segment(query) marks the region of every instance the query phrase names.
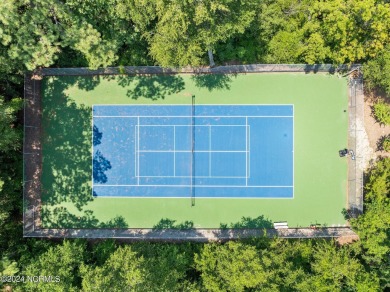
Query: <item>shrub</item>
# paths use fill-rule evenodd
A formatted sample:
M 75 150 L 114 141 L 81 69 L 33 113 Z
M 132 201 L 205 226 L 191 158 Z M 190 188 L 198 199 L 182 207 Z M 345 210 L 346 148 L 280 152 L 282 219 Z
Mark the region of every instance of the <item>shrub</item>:
M 373 110 L 375 118 L 380 124 L 389 125 L 390 125 L 390 105 L 386 104 L 383 100 L 379 100 L 375 105 L 374 103 Z
M 384 140 L 382 144 L 382 147 L 384 151 L 389 152 L 390 152 L 390 136 L 387 136 Z
M 386 49 L 375 58 L 367 62 L 363 67 L 364 76 L 365 82 L 365 86 L 370 90 L 374 89 L 375 87 L 379 87 L 385 90 L 386 94 L 390 96 L 390 45 Z

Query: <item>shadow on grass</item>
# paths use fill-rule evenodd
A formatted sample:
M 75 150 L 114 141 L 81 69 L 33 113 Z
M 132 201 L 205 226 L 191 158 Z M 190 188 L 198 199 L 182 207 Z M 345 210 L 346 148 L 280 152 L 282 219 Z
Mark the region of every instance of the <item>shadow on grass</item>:
M 231 83 L 233 78 L 237 76 L 237 74 L 196 74 L 192 76 L 191 75 L 191 80 L 194 82 L 196 87 L 201 88 L 205 88 L 209 90 L 207 91 L 220 90 L 230 90 Z

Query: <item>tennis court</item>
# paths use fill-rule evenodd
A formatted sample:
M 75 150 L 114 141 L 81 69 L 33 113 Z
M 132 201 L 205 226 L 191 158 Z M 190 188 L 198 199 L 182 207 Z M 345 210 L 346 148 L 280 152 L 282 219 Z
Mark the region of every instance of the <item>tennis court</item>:
M 88 76 L 45 76 L 42 81 L 42 210 L 41 221 L 44 228 L 152 228 L 164 226 L 169 222 L 188 228 L 218 228 L 222 226 L 237 226 L 258 227 L 271 226 L 273 222 L 288 222 L 288 227 L 307 226 L 319 223 L 323 226 L 340 226 L 346 224 L 341 210 L 346 207 L 348 183 L 347 160 L 339 157 L 338 151 L 348 146 L 348 79 L 329 74 L 283 73 L 252 73 L 232 75 L 209 74 L 198 76 L 191 74 Z
M 99 105 L 93 107 L 93 182 L 93 196 L 108 197 L 165 197 L 188 198 L 293 198 L 293 105 L 154 105 L 142 106 L 120 105 L 113 106 Z

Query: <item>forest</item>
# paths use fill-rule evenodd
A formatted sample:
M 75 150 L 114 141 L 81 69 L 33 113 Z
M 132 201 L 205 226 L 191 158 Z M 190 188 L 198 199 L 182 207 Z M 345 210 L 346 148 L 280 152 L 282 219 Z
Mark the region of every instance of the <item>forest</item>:
M 373 109 L 373 114 L 381 126 L 390 125 L 390 1 L 385 0 L 96 0 L 4 0 L 0 2 L 0 263 L 0 289 L 16 291 L 384 291 L 390 288 L 390 157 L 379 157 L 365 173 L 364 192 L 364 212 L 357 217 L 348 217 L 348 209 L 344 214 L 361 240 L 342 245 L 334 240 L 315 239 L 296 240 L 260 238 L 222 243 L 158 243 L 148 242 L 128 243 L 111 240 L 55 240 L 22 238 L 22 195 L 23 91 L 24 71 L 45 67 L 90 67 L 157 65 L 167 67 L 175 67 L 262 63 L 279 64 L 305 63 L 361 64 L 367 96 L 380 92 Z M 53 275 L 52 281 L 24 281 L 10 276 Z M 390 136 L 380 141 L 383 149 L 390 152 Z

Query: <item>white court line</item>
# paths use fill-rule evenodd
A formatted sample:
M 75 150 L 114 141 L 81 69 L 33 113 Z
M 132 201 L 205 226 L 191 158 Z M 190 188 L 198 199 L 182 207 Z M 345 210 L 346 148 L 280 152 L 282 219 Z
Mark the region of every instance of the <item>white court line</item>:
M 120 106 L 137 107 L 144 106 L 142 107 L 157 106 L 162 106 L 166 107 L 173 106 L 185 106 L 187 107 L 192 105 L 190 104 L 165 104 L 167 105 L 161 104 L 141 104 L 137 105 L 121 104 L 109 104 L 105 105 L 99 104 L 95 104 L 91 106 L 95 106 L 97 107 Z M 195 106 L 206 106 L 204 107 L 211 106 L 251 106 L 255 107 L 262 106 L 291 106 L 294 104 L 198 104 Z
M 140 158 L 139 153 L 140 153 L 138 150 L 137 161 L 138 161 L 137 166 L 137 176 L 138 174 L 137 178 L 137 182 L 139 186 L 140 165 Z M 137 130 L 138 136 L 137 142 L 138 146 L 137 148 L 139 151 L 140 143 L 140 135 L 139 120 L 139 116 L 137 120 L 138 132 Z
M 178 153 L 192 153 L 192 150 L 139 150 L 138 152 L 142 153 L 147 152 L 158 153 L 162 152 L 163 153 L 171 153 L 175 152 Z M 212 151 L 206 150 L 198 150 L 193 152 L 198 153 L 198 152 L 207 153 L 216 153 L 214 152 L 221 153 L 245 153 L 248 151 L 242 150 L 243 151 L 235 150 L 230 150 L 232 151 L 224 150 L 210 150 Z
M 134 145 L 135 149 L 134 154 L 134 158 L 135 170 L 134 168 L 135 173 L 135 177 L 137 177 L 137 127 L 138 126 L 134 125 Z
M 212 177 L 211 172 L 211 158 L 212 160 L 211 153 L 211 143 L 212 137 L 211 130 L 211 126 L 209 126 L 209 177 Z
M 246 170 L 246 187 L 248 184 L 248 118 L 246 118 L 246 123 L 245 130 L 246 136 L 245 140 L 246 148 L 245 146 L 246 150 L 245 164 Z
M 221 179 L 219 178 L 226 179 L 230 179 L 234 178 L 239 179 L 244 179 L 247 177 L 243 176 L 211 176 L 213 177 L 207 176 L 197 176 L 194 178 L 212 178 L 210 179 L 216 178 Z M 138 177 L 145 178 L 192 178 L 192 176 L 140 176 Z
M 192 118 L 192 116 L 147 116 L 139 115 L 129 116 L 125 115 L 121 116 L 113 115 L 111 116 L 106 115 L 102 116 L 92 116 L 95 118 L 138 118 L 136 117 L 143 118 L 154 118 L 152 119 L 161 118 Z M 243 118 L 247 117 L 254 118 L 291 118 L 294 116 L 249 116 L 251 115 L 245 116 L 231 116 L 233 115 L 225 116 L 221 115 L 217 116 L 206 116 L 198 115 L 194 117 L 197 118 Z
M 140 125 L 140 127 L 174 127 L 172 126 L 179 127 L 192 127 L 192 125 L 188 124 L 190 125 L 183 124 L 185 125 L 175 124 L 168 124 L 164 125 L 158 124 L 149 124 L 145 125 Z M 245 125 L 212 125 L 206 124 L 208 125 L 196 125 L 193 127 L 206 127 L 210 126 L 217 127 L 245 127 Z
M 294 139 L 294 121 L 295 117 L 294 110 L 294 104 L 206 104 L 202 104 L 203 107 L 210 106 L 216 106 L 220 107 L 237 105 L 238 106 L 258 107 L 263 106 L 276 106 L 280 107 L 285 106 L 293 106 L 293 116 L 197 116 L 203 118 L 211 117 L 220 118 L 238 118 L 242 117 L 249 118 L 247 117 L 256 118 L 293 118 L 293 153 L 295 144 Z M 166 106 L 164 107 L 173 106 L 188 106 L 190 105 L 181 104 L 159 105 L 154 104 L 148 105 L 132 105 L 118 104 L 100 105 L 96 105 L 92 104 L 92 110 L 94 113 L 94 107 L 122 106 L 126 106 L 130 107 L 135 106 L 141 107 L 150 106 Z M 123 118 L 138 118 L 138 128 L 139 126 L 139 117 L 154 117 L 152 116 L 94 116 L 91 118 L 99 118 L 112 117 Z M 293 187 L 293 198 L 294 196 L 294 181 L 295 177 L 294 170 L 295 163 L 294 162 L 294 153 L 293 156 L 293 186 L 248 186 L 251 187 Z M 249 199 L 253 198 L 266 199 L 283 199 L 285 198 L 274 197 L 276 198 L 268 197 L 248 197 Z M 248 153 L 249 157 L 249 177 L 250 175 L 250 142 L 249 145 L 249 149 Z M 160 116 L 161 118 L 174 117 L 185 117 L 187 116 Z M 249 142 L 250 140 L 250 126 L 249 129 Z M 159 185 L 162 187 L 168 187 L 165 185 Z M 138 175 L 139 173 L 139 162 L 138 164 Z M 233 199 L 236 197 L 225 197 Z M 219 186 L 209 186 L 212 187 L 221 187 Z M 125 197 L 118 197 L 121 198 L 128 198 L 127 196 Z M 237 197 L 241 199 L 246 197 Z M 226 198 L 224 197 L 215 197 L 218 198 Z M 225 125 L 228 126 L 235 126 L 233 125 Z M 139 129 L 138 131 L 138 138 L 139 136 Z M 138 139 L 138 146 L 139 144 L 139 137 Z M 217 124 L 212 126 L 218 126 Z M 139 154 L 138 156 L 138 162 L 139 160 Z M 236 185 L 231 187 L 237 187 Z M 139 197 L 142 198 L 147 198 L 145 197 Z M 220 126 L 225 126 L 224 124 Z M 111 195 L 107 197 L 112 197 Z M 180 196 L 176 198 L 181 198 Z M 188 116 L 189 117 L 193 116 Z
M 294 143 L 295 137 L 294 128 L 295 112 L 294 103 L 292 106 L 293 110 L 292 127 L 293 127 L 292 131 L 293 139 L 292 152 L 293 168 L 293 199 L 295 195 L 295 171 L 294 173 L 295 164 L 294 155 L 295 157 L 294 149 L 295 145 L 294 147 L 295 141 Z
M 105 199 L 109 198 L 122 199 L 188 199 L 188 197 L 179 196 L 116 196 L 102 195 L 98 195 L 97 199 Z M 232 197 L 214 196 L 197 196 L 197 199 L 225 199 L 238 200 L 236 199 L 242 200 L 242 199 L 246 200 L 250 199 L 255 200 L 262 200 L 267 199 L 278 200 L 282 199 L 286 200 L 293 199 L 293 197 L 260 197 L 262 196 L 256 197 L 242 197 L 236 196 Z M 115 237 L 118 238 L 122 238 L 120 237 Z
M 177 127 L 173 126 L 173 151 L 174 149 L 173 156 L 173 168 L 174 176 L 176 176 L 175 173 L 175 168 L 176 156 L 175 143 L 175 139 L 176 133 L 175 135 L 176 128 Z
M 94 135 L 93 131 L 94 123 L 93 116 L 91 120 L 92 132 L 91 139 L 92 144 L 91 163 L 91 171 L 92 169 L 91 176 L 92 188 L 91 192 L 93 197 L 94 176 L 93 173 L 94 173 L 93 170 L 94 163 L 93 162 L 94 150 L 94 146 L 93 141 Z M 92 107 L 92 112 L 93 110 L 93 105 Z M 24 113 L 25 115 L 25 110 Z M 24 120 L 25 122 L 25 119 Z
M 248 154 L 248 165 L 249 163 L 248 172 L 248 177 L 250 177 L 250 160 L 251 162 L 250 157 L 250 140 L 251 142 L 250 137 L 250 126 L 249 124 L 248 133 L 248 138 L 249 140 L 248 151 L 249 149 Z
M 293 188 L 293 186 L 247 186 L 227 185 L 202 185 L 200 186 L 196 186 L 196 188 L 205 188 L 203 187 L 212 188 L 214 187 L 219 188 L 223 188 L 227 187 L 230 188 L 234 187 L 239 188 Z M 143 187 L 191 187 L 191 185 L 94 185 L 94 187 Z

